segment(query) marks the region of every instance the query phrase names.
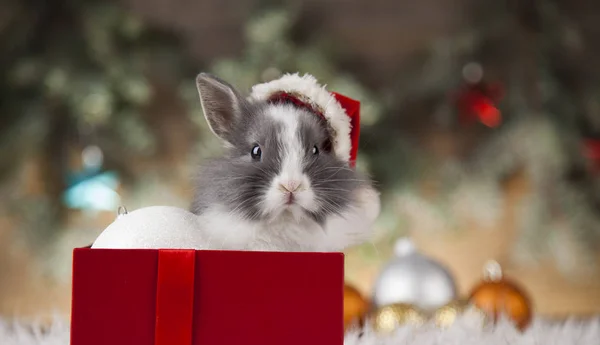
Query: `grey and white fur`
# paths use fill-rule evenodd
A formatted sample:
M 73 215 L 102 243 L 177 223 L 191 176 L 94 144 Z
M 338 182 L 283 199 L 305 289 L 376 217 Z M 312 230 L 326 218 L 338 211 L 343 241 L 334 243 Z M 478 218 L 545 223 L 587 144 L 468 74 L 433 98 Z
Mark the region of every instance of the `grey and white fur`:
M 205 162 L 198 172 L 195 193 L 191 211 L 200 217 L 203 235 L 208 240 L 209 248 L 240 250 L 290 251 L 339 251 L 369 239 L 373 223 L 381 211 L 379 194 L 373 187 L 371 181 L 333 154 L 330 134 L 325 120 L 310 112 L 289 104 L 274 104 L 245 98 L 228 83 L 214 76 L 202 72 L 196 80 L 203 112 L 211 129 L 225 144 L 227 151 L 224 156 Z

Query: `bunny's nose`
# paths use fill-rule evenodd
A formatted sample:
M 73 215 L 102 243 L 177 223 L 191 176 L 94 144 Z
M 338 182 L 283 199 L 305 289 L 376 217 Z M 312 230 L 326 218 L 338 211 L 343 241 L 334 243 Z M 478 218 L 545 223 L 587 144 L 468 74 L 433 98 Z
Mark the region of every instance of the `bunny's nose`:
M 282 181 L 279 186 L 279 189 L 284 192 L 287 192 L 292 193 L 300 190 L 302 186 L 302 182 L 295 180 L 288 180 L 286 181 Z

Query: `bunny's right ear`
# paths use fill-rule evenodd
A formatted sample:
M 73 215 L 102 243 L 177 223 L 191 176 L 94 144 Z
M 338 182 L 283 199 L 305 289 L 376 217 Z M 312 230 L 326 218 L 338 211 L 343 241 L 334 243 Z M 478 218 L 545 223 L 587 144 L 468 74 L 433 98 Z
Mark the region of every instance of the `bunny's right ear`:
M 216 77 L 206 73 L 200 73 L 196 79 L 196 83 L 204 115 L 213 133 L 221 139 L 227 142 L 232 142 L 232 134 L 236 121 L 240 114 L 242 99 L 232 86 Z

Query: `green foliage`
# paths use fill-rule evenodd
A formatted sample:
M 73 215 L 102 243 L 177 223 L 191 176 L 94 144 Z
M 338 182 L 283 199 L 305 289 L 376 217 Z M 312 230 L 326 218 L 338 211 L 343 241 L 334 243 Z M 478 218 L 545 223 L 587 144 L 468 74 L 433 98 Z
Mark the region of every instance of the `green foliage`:
M 140 19 L 116 3 L 100 1 L 71 1 L 65 0 L 45 5 L 27 2 L 11 4 L 17 8 L 22 20 L 15 21 L 2 31 L 2 51 L 0 87 L 2 98 L 0 109 L 3 119 L 0 136 L 3 148 L 10 159 L 3 159 L 0 163 L 4 169 L 16 166 L 15 160 L 23 156 L 22 148 L 30 146 L 33 151 L 52 140 L 65 141 L 74 136 L 86 139 L 93 137 L 99 141 L 111 141 L 121 152 L 108 152 L 109 160 L 111 154 L 150 155 L 154 152 L 155 141 L 141 114 L 151 97 L 150 76 L 160 66 L 161 72 L 181 76 L 190 64 L 181 55 L 173 53 L 181 49 L 176 36 L 145 26 Z M 26 121 L 43 122 L 39 126 L 45 129 L 38 135 L 21 135 L 16 138 L 9 135 L 19 124 Z M 58 119 L 63 135 L 54 139 L 52 121 Z M 26 145 L 35 137 L 39 145 Z
M 366 133 L 367 139 L 377 143 L 370 153 L 373 171 L 377 177 L 393 190 L 388 192 L 390 202 L 397 204 L 394 209 L 396 216 L 409 221 L 397 224 L 402 232 L 430 232 L 460 231 L 467 218 L 473 220 L 483 229 L 498 224 L 504 211 L 502 207 L 506 192 L 503 185 L 506 179 L 524 170 L 530 188 L 518 208 L 516 223 L 517 243 L 514 249 L 516 258 L 534 260 L 551 257 L 563 272 L 568 273 L 582 268 L 572 259 L 579 256 L 588 259 L 596 253 L 600 244 L 599 179 L 585 170 L 585 161 L 581 153 L 581 136 L 593 133 L 594 115 L 597 119 L 598 83 L 589 74 L 595 70 L 594 66 L 581 66 L 576 63 L 583 52 L 582 27 L 568 20 L 553 2 L 542 1 L 530 4 L 518 3 L 511 9 L 495 1 L 481 1 L 476 5 L 473 22 L 461 33 L 440 38 L 401 71 L 402 78 L 390 92 L 396 100 L 393 104 L 395 114 L 387 113 Z M 472 61 L 482 64 L 485 82 L 501 82 L 507 93 L 499 105 L 504 121 L 499 128 L 487 129 L 480 125 L 463 126 L 457 123 L 458 113 L 451 96 L 463 82 L 461 68 Z M 459 153 L 442 158 L 416 142 L 418 136 L 413 134 L 433 129 L 452 137 L 456 144 L 459 137 L 469 135 L 479 138 Z M 435 186 L 435 195 L 426 195 L 419 187 L 425 182 Z M 409 125 L 418 116 L 425 117 L 420 127 Z M 395 235 L 390 232 L 382 242 Z M 600 131 L 597 125 L 595 137 Z
M 192 62 L 187 59 L 176 35 L 146 25 L 141 19 L 116 2 L 91 0 L 78 1 L 64 0 L 49 2 L 35 1 L 7 1 L 0 5 L 0 11 L 11 14 L 0 28 L 0 110 L 0 178 L 3 182 L 2 189 L 7 196 L 0 203 L 3 212 L 13 220 L 22 234 L 38 243 L 43 243 L 66 227 L 62 199 L 63 193 L 68 186 L 67 178 L 79 168 L 71 162 L 70 150 L 90 145 L 99 145 L 103 150 L 105 168 L 117 171 L 123 177 L 133 177 L 136 173 L 136 163 L 144 159 L 150 160 L 156 155 L 158 142 L 152 125 L 144 115 L 153 97 L 152 82 L 163 74 L 175 79 L 187 78 L 195 73 Z M 17 183 L 25 168 L 33 162 L 40 163 L 39 171 L 41 190 L 27 195 L 27 180 Z
M 381 115 L 382 111 L 381 101 L 357 80 L 352 74 L 337 67 L 336 61 L 325 47 L 327 42 L 308 42 L 302 45 L 295 44 L 290 38 L 296 18 L 295 12 L 288 10 L 275 9 L 265 11 L 250 20 L 245 28 L 246 48 L 241 58 L 219 60 L 211 68 L 212 72 L 227 80 L 235 81 L 236 86 L 248 90 L 255 84 L 275 79 L 284 73 L 308 73 L 313 75 L 322 83 L 327 85 L 329 89 L 345 94 L 361 101 L 362 116 L 361 121 L 363 125 L 368 126 L 376 122 Z

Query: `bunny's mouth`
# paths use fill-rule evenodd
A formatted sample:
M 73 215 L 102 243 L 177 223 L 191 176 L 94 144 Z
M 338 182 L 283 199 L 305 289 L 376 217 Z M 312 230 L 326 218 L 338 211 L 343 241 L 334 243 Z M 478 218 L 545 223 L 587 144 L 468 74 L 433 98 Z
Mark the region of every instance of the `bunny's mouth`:
M 290 214 L 294 215 L 294 218 L 305 218 L 307 213 L 314 212 L 316 207 L 314 199 L 314 194 L 307 184 L 301 187 L 296 186 L 294 187 L 284 188 L 278 183 L 277 185 L 269 189 L 265 195 L 262 204 L 263 210 L 263 214 L 270 218 L 277 218 L 285 214 Z

